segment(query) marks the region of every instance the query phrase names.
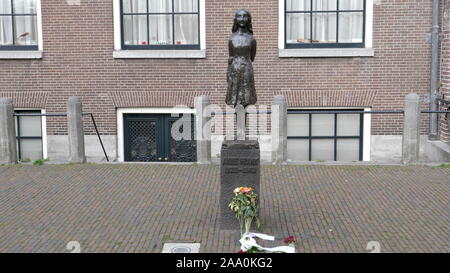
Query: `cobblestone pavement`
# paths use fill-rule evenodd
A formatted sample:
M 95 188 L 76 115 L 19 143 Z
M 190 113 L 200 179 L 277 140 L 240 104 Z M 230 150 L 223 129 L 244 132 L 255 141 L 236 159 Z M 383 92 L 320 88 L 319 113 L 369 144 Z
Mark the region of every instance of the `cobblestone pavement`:
M 218 231 L 219 166 L 120 164 L 86 165 L 49 165 L 39 166 L 21 165 L 0 167 L 0 252 L 68 252 L 65 247 L 69 241 L 79 241 L 83 252 L 161 252 L 164 242 L 201 242 L 201 252 L 238 252 L 239 232 Z M 369 241 L 380 241 L 382 252 L 450 252 L 449 225 L 450 168 L 417 166 L 308 166 L 262 166 L 261 183 L 261 217 L 265 224 L 264 233 L 276 236 L 277 240 L 268 246 L 283 244 L 281 239 L 289 235 L 295 235 L 298 241 L 297 248 L 299 252 L 367 252 L 366 247 Z

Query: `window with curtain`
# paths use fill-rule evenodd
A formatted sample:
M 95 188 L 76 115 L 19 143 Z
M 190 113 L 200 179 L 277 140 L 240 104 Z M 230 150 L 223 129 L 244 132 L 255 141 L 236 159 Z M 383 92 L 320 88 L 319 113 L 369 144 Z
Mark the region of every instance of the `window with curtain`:
M 304 47 L 308 48 L 345 47 L 364 47 L 364 39 L 366 0 L 285 0 L 285 37 L 286 48 L 300 48 Z
M 28 50 L 37 50 L 38 46 L 37 15 L 36 0 L 0 0 L 0 50 L 19 50 L 23 49 Z
M 121 0 L 122 22 L 122 49 L 200 49 L 199 32 L 199 0 Z

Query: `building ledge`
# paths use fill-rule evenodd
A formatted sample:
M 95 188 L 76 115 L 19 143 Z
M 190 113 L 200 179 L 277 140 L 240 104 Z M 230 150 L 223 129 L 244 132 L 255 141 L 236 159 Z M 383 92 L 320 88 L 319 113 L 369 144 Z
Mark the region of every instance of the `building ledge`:
M 0 51 L 0 59 L 42 59 L 43 53 L 42 51 L 38 51 L 34 50 L 35 51 L 21 50 L 2 50 L 4 51 Z
M 147 58 L 162 59 L 166 58 L 167 59 L 182 58 L 197 59 L 206 58 L 206 49 L 200 50 L 116 50 L 112 53 L 114 58 L 123 59 L 143 59 Z
M 296 57 L 303 57 L 307 58 L 316 57 L 374 57 L 374 52 L 373 48 L 304 48 L 298 49 L 279 49 L 279 58 Z

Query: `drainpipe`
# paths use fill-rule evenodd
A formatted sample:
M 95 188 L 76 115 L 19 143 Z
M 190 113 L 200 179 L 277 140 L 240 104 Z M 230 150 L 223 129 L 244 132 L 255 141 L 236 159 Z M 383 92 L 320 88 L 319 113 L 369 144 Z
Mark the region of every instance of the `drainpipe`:
M 431 35 L 432 53 L 431 81 L 430 96 L 430 111 L 436 111 L 438 107 L 437 103 L 438 89 L 438 81 L 439 59 L 439 43 L 440 39 L 439 26 L 440 0 L 433 0 L 432 19 L 432 31 Z M 438 116 L 435 112 L 430 115 L 430 125 L 429 140 L 438 140 Z

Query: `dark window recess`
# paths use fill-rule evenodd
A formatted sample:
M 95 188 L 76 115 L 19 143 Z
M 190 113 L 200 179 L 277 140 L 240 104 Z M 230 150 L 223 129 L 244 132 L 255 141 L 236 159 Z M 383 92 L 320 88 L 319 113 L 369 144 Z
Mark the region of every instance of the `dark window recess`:
M 363 114 L 339 114 L 335 113 L 325 114 L 304 114 L 298 113 L 298 109 L 295 114 L 288 111 L 288 159 L 295 161 L 363 161 Z
M 0 50 L 38 50 L 38 36 L 36 0 L 0 0 Z
M 194 138 L 194 118 L 191 114 L 190 128 L 184 128 L 184 122 L 182 126 L 172 127 L 179 118 L 168 115 L 140 114 L 124 114 L 124 145 L 125 161 L 148 162 L 193 162 L 197 161 L 196 154 L 196 142 Z M 185 139 L 184 136 L 190 136 Z
M 285 0 L 285 48 L 361 48 L 365 46 L 365 28 L 366 6 L 366 0 Z
M 200 27 L 199 0 L 121 0 L 121 23 L 122 49 L 200 49 Z
M 19 161 L 30 160 L 32 161 L 44 158 L 43 157 L 43 152 L 42 129 L 42 116 L 15 116 L 16 127 L 16 131 L 17 147 L 18 157 Z M 27 110 L 19 110 L 14 113 L 21 114 L 41 114 L 41 111 Z

